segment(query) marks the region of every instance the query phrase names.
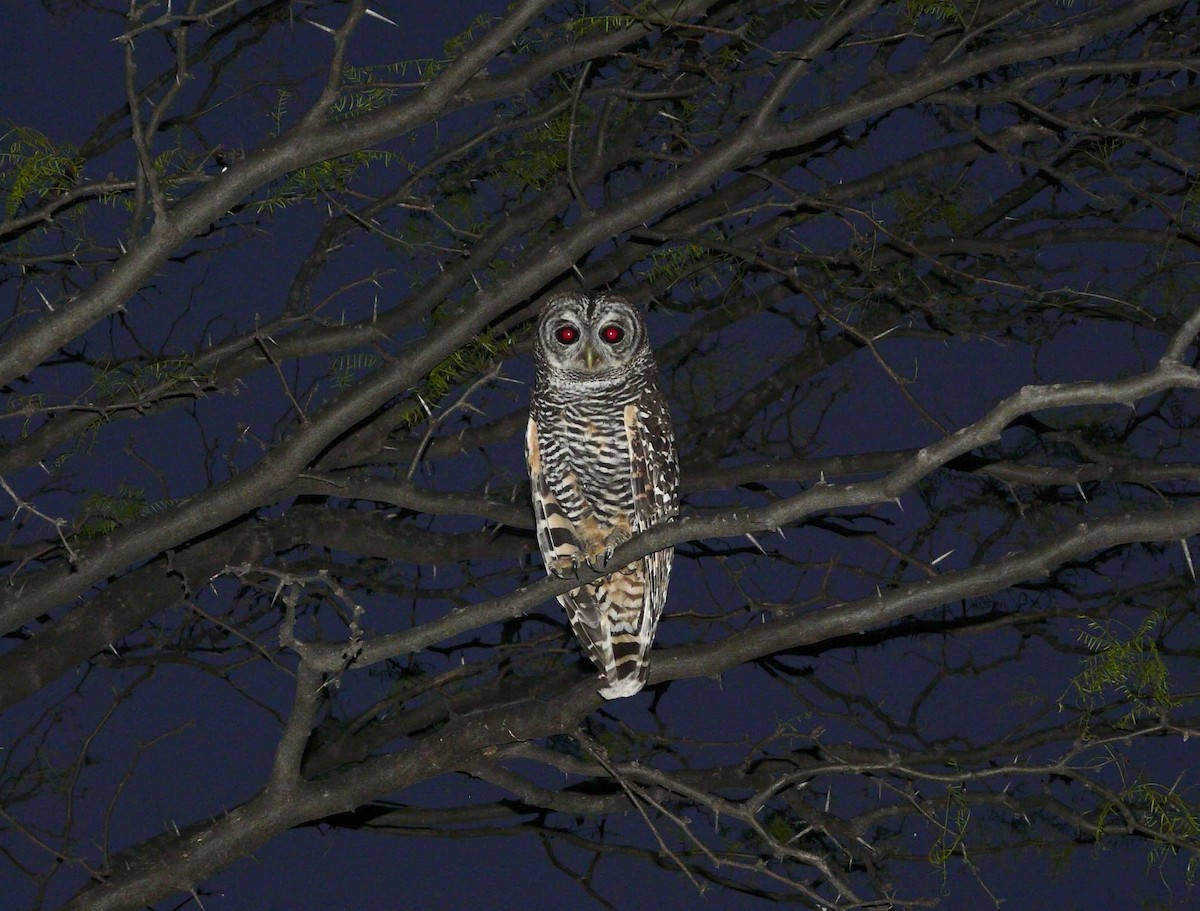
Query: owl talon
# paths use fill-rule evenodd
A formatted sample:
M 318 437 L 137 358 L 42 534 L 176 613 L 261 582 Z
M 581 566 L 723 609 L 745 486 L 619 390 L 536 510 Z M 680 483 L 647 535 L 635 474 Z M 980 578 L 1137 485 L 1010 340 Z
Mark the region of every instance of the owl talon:
M 584 559 L 587 564 L 598 571 L 606 571 L 616 549 L 622 544 L 629 540 L 631 536 L 621 531 L 614 531 L 607 535 L 605 545 L 587 554 Z
M 604 561 L 606 565 L 611 559 L 616 549 L 631 539 L 631 535 L 622 531 L 614 531 L 609 535 L 604 552 Z
M 555 558 L 547 567 L 550 574 L 560 579 L 573 578 L 578 578 L 581 557 L 578 553 L 570 556 L 560 556 Z
M 606 567 L 608 559 L 605 550 L 587 556 L 585 563 L 594 570 L 599 571 L 603 571 Z

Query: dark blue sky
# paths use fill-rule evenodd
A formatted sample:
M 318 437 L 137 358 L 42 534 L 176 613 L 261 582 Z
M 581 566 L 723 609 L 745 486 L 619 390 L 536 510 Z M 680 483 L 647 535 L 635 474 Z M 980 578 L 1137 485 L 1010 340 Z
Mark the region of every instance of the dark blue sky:
M 835 737 L 885 733 L 836 694 L 861 693 L 874 710 L 913 700 L 939 666 L 1015 659 L 990 675 L 965 674 L 945 683 L 924 707 L 920 725 L 929 737 L 961 731 L 965 738 L 1012 722 L 1014 694 L 1033 684 L 1049 706 L 1066 690 L 1078 666 L 1076 657 L 1007 631 L 977 653 L 967 637 L 902 639 L 861 656 L 847 647 L 818 655 L 824 692 L 797 678 L 790 688 L 770 684 L 761 670 L 741 666 L 718 680 L 698 679 L 671 686 L 653 716 L 648 695 L 604 706 L 601 724 L 650 732 L 661 722 L 673 737 L 729 744 L 733 750 L 769 737 L 784 720 Z M 255 794 L 268 774 L 279 731 L 263 704 L 282 714 L 290 702 L 292 677 L 257 667 L 235 670 L 230 677 L 254 696 L 245 699 L 225 680 L 186 667 L 165 666 L 118 708 L 93 741 L 88 798 L 77 805 L 78 832 L 97 832 L 110 823 L 110 843 L 121 847 L 223 811 Z M 552 868 L 534 835 L 388 837 L 321 827 L 290 831 L 201 885 L 205 911 L 560 907 L 600 908 L 569 876 Z M 1160 353 L 1121 325 L 1094 322 L 1066 329 L 1041 348 L 1035 360 L 1026 347 L 982 338 L 944 343 L 933 358 L 926 339 L 900 339 L 886 348 L 891 367 L 916 379 L 907 389 L 940 421 L 953 428 L 979 418 L 983 408 L 1027 383 L 1116 378 L 1144 369 Z M 121 20 L 82 14 L 48 15 L 31 3 L 0 31 L 1 117 L 10 123 L 33 126 L 61 144 L 82 142 L 98 115 L 122 105 Z M 1138 908 L 1149 895 L 1145 846 L 1115 845 L 1055 857 L 1030 849 L 1007 856 L 972 858 L 1012 909 Z M 170 276 L 142 297 L 131 316 L 152 322 L 153 302 L 193 291 L 216 303 L 180 329 L 180 345 L 189 346 L 214 312 L 242 328 L 257 314 L 273 314 L 321 224 L 322 210 L 293 214 L 286 231 L 241 238 L 237 252 L 216 259 L 205 277 L 176 284 Z M 816 456 L 925 446 L 938 438 L 865 351 L 829 378 L 830 402 Z M 503 13 L 507 3 L 450 2 L 427 6 L 380 0 L 373 6 L 401 25 L 366 22 L 351 56 L 359 63 L 380 63 L 441 55 L 442 43 L 462 31 L 480 12 Z M 612 855 L 599 863 L 593 884 L 617 908 L 760 908 L 757 899 L 713 889 L 701 897 L 682 875 L 667 875 L 638 860 Z M 113 697 L 110 689 L 80 682 L 82 667 L 36 697 L 37 710 L 64 699 L 72 720 L 54 729 L 50 745 L 57 756 L 69 758 Z M 679 560 L 667 614 L 740 602 L 733 576 L 686 558 Z M 916 862 L 912 891 L 941 892 L 945 911 L 987 908 L 987 896 L 960 865 L 951 865 L 944 881 L 940 869 Z M 280 76 L 324 63 L 329 36 L 299 19 L 276 48 Z M 404 792 L 404 802 L 434 806 L 494 800 L 500 790 L 455 774 Z M 737 325 L 720 343 L 761 359 L 752 369 L 786 356 L 787 336 L 772 334 L 773 316 Z M 217 397 L 199 406 L 225 433 L 261 400 L 265 412 L 278 405 L 274 376 L 256 375 L 235 406 Z M 135 446 L 161 460 L 195 445 L 193 430 L 181 414 L 164 419 Z M 818 577 L 757 575 L 749 558 L 728 557 L 761 599 L 785 601 Z M 116 433 L 96 442 L 98 456 L 76 481 L 102 487 L 116 476 L 128 434 Z M 158 497 L 186 497 L 205 486 L 199 462 L 180 457 Z M 30 881 L 0 862 L 0 906 L 25 910 L 34 899 Z M 953 548 L 941 569 L 963 568 L 973 557 L 960 530 L 950 528 L 928 543 L 928 558 Z M 691 315 L 678 308 L 650 318 L 659 348 L 687 330 Z M 409 614 L 375 602 L 366 619 L 373 633 L 404 628 Z M 29 704 L 0 717 L 0 745 L 9 744 L 31 721 Z M 491 451 L 507 478 L 522 473 L 519 443 L 515 439 Z M 263 105 L 230 103 L 229 135 L 261 136 L 262 128 L 237 121 Z M 837 600 L 866 597 L 877 583 L 867 574 L 838 582 Z M 21 805 L 22 818 L 58 820 L 57 794 Z M 56 907 L 82 884 L 73 871 L 57 878 L 43 906 Z M 917 530 L 921 517 L 886 505 L 877 512 L 897 528 Z M 343 712 L 375 701 L 379 692 L 348 689 L 336 698 Z M 809 529 L 788 529 L 788 548 L 810 540 L 815 553 L 831 545 Z M 688 641 L 695 629 L 666 622 L 661 635 L 665 647 Z M 608 824 L 650 842 L 633 810 Z M 9 837 L 0 843 L 23 861 L 39 864 L 37 849 Z M 897 121 L 892 146 L 896 155 L 922 142 Z M 847 540 L 835 551 L 838 557 L 867 559 L 871 544 Z M 360 293 L 341 304 L 353 315 L 373 306 L 372 297 Z M 559 845 L 563 858 L 579 871 L 589 863 L 582 851 Z M 192 619 L 183 611 L 161 618 L 165 636 Z M 382 280 L 384 297 L 406 290 L 400 276 Z M 1200 769 L 1200 746 L 1192 744 L 1181 769 Z M 528 359 L 518 354 L 507 374 L 528 377 Z M 125 145 L 111 156 L 113 171 L 127 170 Z M 1155 891 L 1154 897 L 1181 909 L 1187 900 Z M 379 249 L 365 244 L 354 255 L 368 263 Z M 504 400 L 517 409 L 527 392 L 518 388 Z M 107 794 L 122 788 L 110 821 Z M 131 681 L 138 672 L 129 670 L 113 679 Z

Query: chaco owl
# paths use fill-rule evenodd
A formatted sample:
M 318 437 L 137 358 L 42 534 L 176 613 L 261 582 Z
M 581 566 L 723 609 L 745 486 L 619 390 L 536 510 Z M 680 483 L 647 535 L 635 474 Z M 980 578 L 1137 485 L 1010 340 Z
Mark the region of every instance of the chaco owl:
M 630 302 L 613 294 L 564 293 L 549 299 L 540 317 L 534 349 L 535 376 L 526 441 L 526 456 L 531 477 L 537 539 L 548 573 L 567 578 L 582 564 L 605 570 L 614 549 L 637 533 L 676 516 L 678 467 L 669 409 L 657 383 L 657 370 L 643 320 Z M 674 550 L 668 547 L 558 597 L 585 652 L 600 671 L 605 685 L 598 692 L 608 700 L 628 696 L 641 690 L 647 679 L 650 649 L 665 601 Z

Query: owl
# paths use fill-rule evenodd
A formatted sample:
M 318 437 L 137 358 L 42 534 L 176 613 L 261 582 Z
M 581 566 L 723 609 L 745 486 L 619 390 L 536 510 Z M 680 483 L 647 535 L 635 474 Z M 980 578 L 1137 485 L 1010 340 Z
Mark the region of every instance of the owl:
M 621 568 L 607 566 L 614 549 L 637 533 L 677 516 L 678 465 L 670 414 L 657 380 L 657 370 L 643 321 L 632 303 L 614 294 L 563 293 L 548 300 L 539 320 L 534 348 L 535 378 L 526 437 L 526 456 L 531 479 L 538 545 L 549 574 L 570 578 L 582 564 L 611 573 L 558 597 L 585 652 L 601 673 L 605 685 L 599 691 L 607 700 L 630 696 L 641 690 L 647 679 L 650 649 L 665 602 L 674 549 L 660 550 Z

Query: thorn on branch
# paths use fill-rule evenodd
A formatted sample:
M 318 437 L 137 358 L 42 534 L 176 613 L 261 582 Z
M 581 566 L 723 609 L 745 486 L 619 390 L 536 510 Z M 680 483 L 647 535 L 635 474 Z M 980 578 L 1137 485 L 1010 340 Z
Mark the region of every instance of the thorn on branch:
M 69 524 L 66 519 L 50 516 L 40 511 L 31 503 L 20 498 L 4 478 L 0 476 L 0 485 L 13 501 L 16 507 L 12 517 L 14 522 L 22 510 L 45 521 L 54 528 L 67 555 L 69 564 L 77 567 L 82 557 L 71 545 L 62 529 Z
M 365 15 L 379 20 L 394 27 L 399 27 L 396 22 L 376 11 L 369 8 L 364 9 Z

